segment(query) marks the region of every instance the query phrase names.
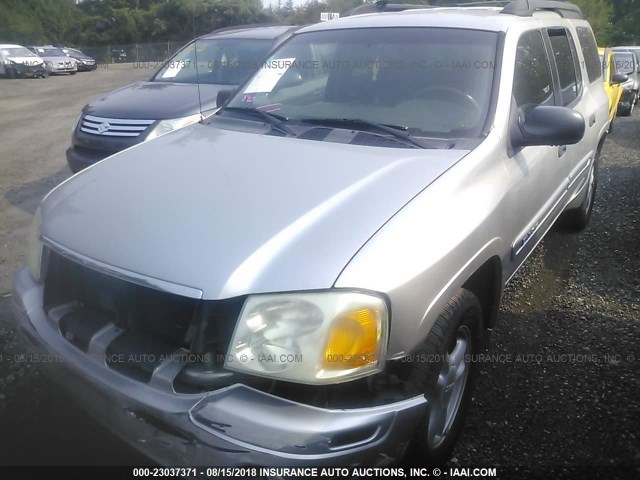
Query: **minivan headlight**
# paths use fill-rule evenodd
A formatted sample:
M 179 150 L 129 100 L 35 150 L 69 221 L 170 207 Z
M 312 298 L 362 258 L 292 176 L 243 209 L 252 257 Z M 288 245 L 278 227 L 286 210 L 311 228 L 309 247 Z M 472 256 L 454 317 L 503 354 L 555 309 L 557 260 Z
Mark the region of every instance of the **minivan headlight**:
M 225 362 L 225 368 L 254 375 L 307 384 L 324 384 L 344 382 L 380 371 L 384 363 L 388 336 L 389 318 L 386 302 L 376 295 L 357 292 L 336 290 L 320 292 L 267 294 L 251 296 L 246 300 L 230 344 L 230 348 Z
M 41 282 L 42 278 L 42 264 L 43 244 L 40 235 L 41 211 L 39 207 L 38 207 L 33 218 L 27 241 L 27 266 L 32 276 L 37 282 Z
M 179 129 L 201 121 L 203 117 L 200 113 L 189 116 L 175 119 L 171 119 L 159 121 L 147 136 L 145 140 L 150 140 Z

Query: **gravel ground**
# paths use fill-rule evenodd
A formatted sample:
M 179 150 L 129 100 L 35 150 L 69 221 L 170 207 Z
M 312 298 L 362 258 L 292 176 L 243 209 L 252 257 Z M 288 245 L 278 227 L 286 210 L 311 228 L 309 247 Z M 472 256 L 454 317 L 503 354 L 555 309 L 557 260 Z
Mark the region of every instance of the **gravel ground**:
M 534 469 L 549 467 L 605 467 L 636 466 L 630 473 L 640 478 L 640 259 L 640 110 L 631 118 L 620 118 L 604 147 L 597 203 L 590 227 L 578 236 L 552 230 L 505 292 L 501 316 L 481 368 L 481 374 L 466 425 L 450 466 L 527 466 Z M 24 349 L 9 326 L 10 307 L 9 286 L 10 273 L 20 262 L 29 217 L 45 191 L 68 176 L 63 155 L 68 139 L 67 125 L 51 127 L 64 131 L 64 138 L 49 146 L 24 145 L 38 160 L 30 171 L 15 164 L 22 152 L 17 146 L 1 153 L 3 175 L 0 179 L 4 202 L 0 211 L 0 424 L 0 465 L 126 465 L 149 463 L 80 410 L 44 375 L 42 366 L 19 359 Z M 94 76 L 96 85 L 76 94 L 58 123 L 73 122 L 74 108 L 92 96 L 126 82 L 142 72 L 120 73 L 113 71 Z M 6 129 L 0 128 L 0 140 L 9 138 Z M 0 127 L 8 119 L 0 112 Z M 4 167 L 11 159 L 11 168 Z
M 501 317 L 494 331 L 491 345 L 483 361 L 474 403 L 469 412 L 467 424 L 452 460 L 452 465 L 601 466 L 636 466 L 636 478 L 640 478 L 640 121 L 637 110 L 632 118 L 617 118 L 616 128 L 606 141 L 603 152 L 596 203 L 590 226 L 578 236 L 553 229 L 507 288 L 503 300 Z

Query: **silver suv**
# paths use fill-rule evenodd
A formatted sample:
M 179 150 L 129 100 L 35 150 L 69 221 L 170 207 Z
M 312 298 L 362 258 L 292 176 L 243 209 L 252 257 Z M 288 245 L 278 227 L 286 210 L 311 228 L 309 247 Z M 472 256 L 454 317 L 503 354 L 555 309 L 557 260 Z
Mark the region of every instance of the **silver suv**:
M 608 125 L 608 108 L 594 36 L 578 8 L 565 2 L 516 1 L 503 8 L 431 8 L 353 16 L 300 29 L 270 55 L 258 72 L 227 98 L 224 109 L 209 119 L 123 151 L 71 178 L 47 195 L 35 217 L 28 250 L 28 267 L 15 274 L 13 295 L 20 327 L 35 347 L 61 359 L 50 369 L 87 409 L 158 463 L 178 465 L 382 464 L 403 458 L 429 465 L 446 461 L 461 429 L 478 368 L 474 359 L 495 323 L 503 289 L 557 219 L 573 230 L 587 226 L 594 202 L 600 152 Z

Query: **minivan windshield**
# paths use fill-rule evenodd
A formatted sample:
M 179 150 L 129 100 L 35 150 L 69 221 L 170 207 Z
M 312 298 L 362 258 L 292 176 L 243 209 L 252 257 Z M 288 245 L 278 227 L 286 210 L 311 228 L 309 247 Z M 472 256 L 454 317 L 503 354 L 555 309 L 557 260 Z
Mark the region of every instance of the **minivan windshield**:
M 154 76 L 153 81 L 158 82 L 214 84 L 223 85 L 237 85 L 243 83 L 259 66 L 273 44 L 273 40 L 253 39 L 200 39 L 191 43 L 173 56 Z
M 56 48 L 48 48 L 36 47 L 35 49 L 38 54 L 39 55 L 43 57 L 66 57 L 66 56 L 60 49 Z
M 496 59 L 497 33 L 462 29 L 405 27 L 401 28 L 371 28 L 318 31 L 295 35 L 272 54 L 262 66 L 228 103 L 229 112 L 245 109 L 257 109 L 292 123 L 310 121 L 349 125 L 345 120 L 388 126 L 402 130 L 414 136 L 471 138 L 480 136 L 489 111 Z

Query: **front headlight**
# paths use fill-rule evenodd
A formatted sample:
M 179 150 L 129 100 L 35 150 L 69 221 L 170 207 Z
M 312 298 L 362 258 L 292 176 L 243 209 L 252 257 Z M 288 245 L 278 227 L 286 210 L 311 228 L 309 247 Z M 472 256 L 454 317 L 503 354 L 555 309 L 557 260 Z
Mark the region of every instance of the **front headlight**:
M 246 373 L 288 381 L 309 384 L 325 384 L 342 382 L 365 376 L 381 370 L 384 362 L 388 335 L 388 313 L 385 301 L 377 296 L 358 292 L 340 291 L 274 294 L 251 296 L 246 300 L 233 336 L 225 364 L 226 368 Z
M 36 211 L 32 222 L 27 241 L 27 266 L 33 278 L 39 283 L 42 279 L 42 264 L 43 244 L 40 237 L 41 211 L 39 207 Z
M 173 131 L 201 121 L 204 117 L 199 113 L 191 116 L 174 119 L 163 120 L 157 123 L 157 125 L 150 131 L 145 140 L 151 140 Z

